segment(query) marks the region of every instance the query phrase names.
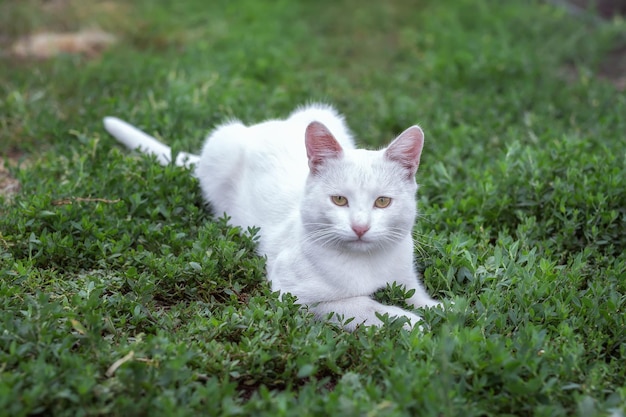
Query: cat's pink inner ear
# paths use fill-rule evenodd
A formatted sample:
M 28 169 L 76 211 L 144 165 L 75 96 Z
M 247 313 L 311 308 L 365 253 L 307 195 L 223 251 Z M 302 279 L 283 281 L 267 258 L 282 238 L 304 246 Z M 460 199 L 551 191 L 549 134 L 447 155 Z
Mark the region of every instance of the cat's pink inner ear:
M 413 177 L 417 171 L 423 146 L 424 138 L 423 132 L 419 126 L 412 126 L 399 135 L 388 147 L 385 152 L 385 156 L 390 160 L 399 163 L 408 170 L 409 177 Z
M 340 145 L 326 126 L 319 122 L 315 121 L 309 124 L 305 133 L 305 142 L 310 170 L 314 173 L 318 172 L 319 168 L 326 160 L 340 157 L 343 151 Z

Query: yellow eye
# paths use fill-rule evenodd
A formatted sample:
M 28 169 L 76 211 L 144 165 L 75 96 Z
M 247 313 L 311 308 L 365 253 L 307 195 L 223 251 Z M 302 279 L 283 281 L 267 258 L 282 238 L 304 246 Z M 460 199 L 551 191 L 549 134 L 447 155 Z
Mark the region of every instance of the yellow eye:
M 338 206 L 345 206 L 348 204 L 348 200 L 345 197 L 341 196 L 331 196 L 331 198 L 334 204 L 335 204 Z
M 391 198 L 387 197 L 378 197 L 375 202 L 375 207 L 380 208 L 385 208 L 389 206 L 391 202 Z

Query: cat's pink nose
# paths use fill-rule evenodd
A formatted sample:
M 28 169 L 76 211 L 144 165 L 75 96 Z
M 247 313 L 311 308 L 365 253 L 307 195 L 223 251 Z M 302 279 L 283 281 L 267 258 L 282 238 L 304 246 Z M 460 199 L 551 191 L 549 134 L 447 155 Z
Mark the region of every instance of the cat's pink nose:
M 365 225 L 366 226 L 358 225 L 352 225 L 352 229 L 359 238 L 360 238 L 369 230 L 369 226 Z

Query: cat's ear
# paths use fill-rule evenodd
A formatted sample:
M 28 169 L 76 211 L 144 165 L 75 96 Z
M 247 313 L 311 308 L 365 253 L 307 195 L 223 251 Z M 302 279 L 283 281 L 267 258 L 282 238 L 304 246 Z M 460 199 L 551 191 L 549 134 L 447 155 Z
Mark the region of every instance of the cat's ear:
M 419 126 L 412 126 L 399 135 L 387 148 L 385 151 L 385 157 L 390 160 L 400 164 L 407 169 L 409 178 L 413 178 L 417 171 L 423 146 L 424 138 L 423 132 Z
M 312 173 L 317 173 L 321 165 L 328 159 L 335 159 L 341 156 L 343 151 L 340 145 L 330 131 L 322 123 L 314 121 L 309 124 L 305 133 L 305 142 L 309 166 Z

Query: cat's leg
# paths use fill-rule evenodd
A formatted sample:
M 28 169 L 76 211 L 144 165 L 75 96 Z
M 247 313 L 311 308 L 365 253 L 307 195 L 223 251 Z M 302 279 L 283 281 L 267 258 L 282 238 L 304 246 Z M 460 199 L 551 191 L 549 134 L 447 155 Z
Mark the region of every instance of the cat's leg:
M 425 307 L 433 307 L 441 305 L 442 303 L 431 298 L 425 290 L 420 281 L 417 273 L 414 272 L 402 278 L 394 280 L 396 284 L 401 285 L 405 287 L 405 291 L 414 290 L 414 292 L 412 296 L 406 300 L 406 303 L 416 308 Z
M 322 302 L 308 305 L 309 311 L 313 312 L 317 318 L 324 319 L 331 313 L 334 313 L 331 320 L 338 322 L 341 317 L 342 324 L 346 330 L 353 331 L 358 325 L 375 326 L 380 326 L 384 324 L 377 315 L 383 315 L 387 314 L 390 318 L 395 317 L 405 317 L 410 320 L 403 326 L 408 330 L 419 324 L 417 323 L 422 319 L 415 314 L 407 311 L 395 306 L 390 306 L 384 305 L 366 296 L 361 296 Z M 346 324 L 342 323 L 353 317 L 353 320 Z

